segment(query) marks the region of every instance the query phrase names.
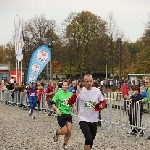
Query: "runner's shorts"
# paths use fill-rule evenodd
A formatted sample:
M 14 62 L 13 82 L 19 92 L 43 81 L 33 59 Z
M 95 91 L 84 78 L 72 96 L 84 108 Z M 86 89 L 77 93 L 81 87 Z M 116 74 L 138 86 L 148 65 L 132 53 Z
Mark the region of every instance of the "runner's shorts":
M 62 114 L 61 116 L 57 116 L 57 120 L 60 127 L 61 128 L 65 126 L 66 124 L 66 122 L 71 122 L 72 124 L 72 118 L 71 114 Z

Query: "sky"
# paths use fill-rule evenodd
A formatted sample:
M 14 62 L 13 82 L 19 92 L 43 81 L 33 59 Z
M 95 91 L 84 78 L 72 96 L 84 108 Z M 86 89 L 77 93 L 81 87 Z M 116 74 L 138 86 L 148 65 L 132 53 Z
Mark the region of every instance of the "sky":
M 76 12 L 78 13 L 84 11 L 89 11 L 94 14 L 101 17 L 103 20 L 107 20 L 110 13 L 111 12 L 113 13 L 113 17 L 119 29 L 124 33 L 125 37 L 131 41 L 132 42 L 134 42 L 142 36 L 144 32 L 145 26 L 145 25 L 148 21 L 148 15 L 150 12 L 150 0 L 0 0 L 0 44 L 4 45 L 7 43 L 11 40 L 14 33 L 14 22 L 15 16 L 19 13 L 20 18 L 24 20 L 25 21 L 27 21 L 31 19 L 36 15 L 38 15 L 45 14 L 46 18 L 47 19 L 51 20 L 52 19 L 56 21 L 59 26 L 67 17 L 68 17 L 71 12 Z

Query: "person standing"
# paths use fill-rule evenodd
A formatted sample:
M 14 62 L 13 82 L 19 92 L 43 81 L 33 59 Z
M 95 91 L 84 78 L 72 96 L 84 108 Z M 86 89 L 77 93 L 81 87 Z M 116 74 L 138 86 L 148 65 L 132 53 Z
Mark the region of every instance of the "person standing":
M 106 107 L 106 103 L 104 100 L 104 98 L 99 89 L 95 87 L 92 87 L 93 83 L 93 79 L 91 74 L 86 74 L 84 77 L 84 86 L 81 90 L 80 85 L 78 85 L 76 94 L 75 94 L 68 100 L 68 104 L 70 105 L 74 104 L 78 99 L 79 114 L 78 112 L 79 122 L 80 128 L 85 138 L 84 150 L 91 150 L 93 143 L 93 139 L 94 141 L 97 131 L 97 127 L 99 112 L 100 111 L 104 108 Z
M 75 87 L 74 89 L 73 84 L 71 80 L 69 83 L 69 89 L 68 89 L 70 93 L 71 91 L 74 95 L 75 91 Z
M 40 104 L 42 101 L 42 94 L 44 94 L 44 87 L 40 84 L 42 83 L 38 83 L 37 86 L 37 103 L 38 111 L 42 110 L 40 108 Z
M 125 110 L 126 112 L 127 108 L 127 101 L 126 96 L 128 96 L 128 92 L 127 81 L 126 80 L 122 80 L 122 87 L 121 85 L 122 96 L 124 100 L 124 105 L 123 110 Z
M 67 149 L 67 144 L 71 135 L 72 125 L 72 117 L 71 112 L 72 114 L 72 108 L 74 112 L 76 109 L 74 105 L 74 104 L 70 106 L 67 102 L 68 102 L 68 99 L 72 96 L 72 92 L 69 92 L 68 90 L 69 86 L 67 80 L 65 80 L 64 82 L 63 80 L 62 86 L 62 90 L 58 91 L 54 96 L 52 99 L 51 104 L 54 110 L 56 110 L 56 114 L 58 115 L 57 118 L 58 123 L 60 127 L 60 129 L 56 131 L 54 131 L 54 138 L 53 136 L 54 142 L 57 142 L 58 140 L 59 135 L 65 135 L 64 138 L 64 143 L 62 147 L 65 149 Z
M 57 91 L 58 89 L 56 87 L 56 82 L 50 81 L 49 85 L 47 87 L 45 94 L 46 94 L 46 98 L 48 109 L 50 110 L 48 114 L 48 116 L 51 116 L 53 114 L 53 110 L 51 106 L 51 101 L 54 95 Z
M 145 78 L 144 84 L 146 88 L 147 94 L 147 96 L 146 97 L 142 99 L 143 104 L 144 103 L 150 102 L 150 78 Z M 148 110 L 150 113 L 150 106 L 148 104 Z M 150 140 L 150 136 L 149 135 L 147 139 Z M 149 104 L 150 104 L 150 103 L 149 103 Z
M 139 86 L 133 86 L 131 87 L 133 92 L 133 93 L 131 97 L 129 99 L 130 104 L 129 107 L 130 105 L 129 110 L 129 119 L 130 123 L 132 131 L 131 133 L 138 133 L 139 131 L 140 135 L 143 135 L 143 131 L 137 128 L 136 126 L 138 123 L 140 120 L 140 127 L 141 125 L 142 118 L 143 108 L 143 104 L 141 103 L 142 97 L 141 93 L 140 95 L 140 90 Z M 138 118 L 138 111 L 136 106 L 136 102 L 138 102 L 139 100 L 140 108 L 140 115 L 139 117 L 141 118 Z M 135 126 L 136 127 L 133 127 L 131 126 Z
M 35 116 L 33 114 L 36 104 L 37 100 L 37 90 L 33 85 L 32 83 L 29 83 L 29 88 L 28 86 L 25 92 L 28 93 L 26 95 L 27 101 L 28 101 L 30 105 L 29 116 L 31 116 L 34 120 L 35 118 Z

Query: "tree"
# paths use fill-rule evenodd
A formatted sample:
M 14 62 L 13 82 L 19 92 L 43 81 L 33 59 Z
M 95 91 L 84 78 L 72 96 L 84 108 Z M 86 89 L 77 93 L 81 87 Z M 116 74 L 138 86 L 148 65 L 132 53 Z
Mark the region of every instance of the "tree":
M 117 27 L 116 22 L 114 19 L 113 14 L 111 11 L 108 16 L 107 23 L 107 33 L 108 37 L 107 44 L 107 59 L 110 61 L 107 61 L 109 73 L 110 71 L 112 74 L 112 76 L 113 80 L 115 75 L 120 77 L 121 79 L 121 74 L 122 76 L 125 72 L 129 72 L 127 70 L 127 64 L 129 64 L 130 60 L 130 54 L 129 54 L 127 45 L 128 45 L 125 39 L 123 32 Z
M 83 11 L 80 13 L 71 13 L 67 19 L 65 20 L 63 24 L 67 26 L 66 27 L 64 31 L 63 30 L 64 35 L 66 50 L 68 51 L 69 55 L 68 57 L 72 59 L 67 59 L 71 62 L 68 63 L 67 61 L 66 65 L 71 64 L 69 65 L 73 65 L 76 68 L 77 72 L 81 74 L 86 72 L 89 71 L 102 71 L 104 67 L 103 63 L 104 57 L 103 58 L 104 52 L 104 46 L 103 41 L 105 40 L 106 36 L 106 22 L 102 20 L 100 16 L 97 16 L 87 11 Z
M 56 33 L 57 28 L 56 23 L 54 20 L 47 20 L 44 15 L 39 15 L 41 16 L 36 16 L 28 21 L 24 23 L 24 29 L 23 27 L 24 35 L 24 39 L 25 43 L 24 48 L 24 52 L 23 50 L 24 55 L 23 66 L 26 68 L 28 68 L 28 66 L 31 56 L 33 52 L 37 47 L 41 45 L 46 44 L 45 42 L 44 44 L 44 39 L 50 36 L 53 38 L 54 42 L 52 43 L 53 47 L 52 49 L 51 47 L 52 57 L 52 65 L 55 64 L 55 61 L 59 62 L 58 64 L 59 64 L 61 59 L 61 55 L 57 55 L 60 54 L 61 54 L 62 45 L 58 35 Z M 53 68 L 54 66 L 53 70 L 56 70 L 55 66 L 56 67 L 58 66 L 54 65 Z M 54 59 L 54 63 L 53 61 Z
M 149 73 L 150 71 L 149 72 L 150 68 L 150 58 L 149 60 L 150 56 L 150 15 L 149 13 L 149 18 L 147 19 L 149 19 L 146 25 L 144 34 L 143 35 L 136 43 L 137 44 L 139 48 L 139 52 L 136 55 L 135 63 L 134 67 L 136 72 L 139 73 Z

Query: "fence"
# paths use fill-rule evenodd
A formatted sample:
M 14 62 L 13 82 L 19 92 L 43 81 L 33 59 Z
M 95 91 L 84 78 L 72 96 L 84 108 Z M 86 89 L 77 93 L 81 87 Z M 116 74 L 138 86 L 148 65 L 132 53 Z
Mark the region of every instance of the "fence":
M 129 103 L 131 102 L 127 100 L 123 100 L 120 93 L 116 93 L 111 92 L 113 93 L 105 93 L 105 100 L 107 104 L 107 108 L 102 111 L 101 114 L 102 118 L 100 118 L 100 120 L 102 123 L 104 128 L 106 128 L 110 131 L 114 129 L 117 130 L 122 129 L 122 126 L 126 126 L 130 128 L 131 128 L 129 135 L 133 133 L 132 132 L 135 128 L 136 132 L 135 130 L 137 136 L 135 137 L 140 137 L 138 136 L 145 134 L 146 136 L 146 130 L 147 132 L 150 128 L 150 122 L 149 120 L 150 114 L 146 113 L 145 112 L 142 116 L 142 111 L 141 109 L 143 104 L 142 103 L 138 101 L 139 102 Z M 23 108 L 24 109 L 29 109 L 29 105 L 27 101 L 26 100 L 26 93 L 22 92 L 16 92 L 12 93 L 12 92 L 8 90 L 4 90 L 0 92 L 0 102 L 6 103 L 6 104 L 14 106 Z M 42 100 L 40 104 L 40 111 L 45 112 L 49 109 L 46 107 L 45 98 L 45 94 L 42 95 Z M 144 103 L 144 108 L 148 108 L 148 107 L 150 104 L 150 103 L 146 103 L 145 105 Z M 76 117 L 78 112 L 77 112 L 72 115 L 75 117 Z M 75 105 L 78 106 L 78 104 Z

